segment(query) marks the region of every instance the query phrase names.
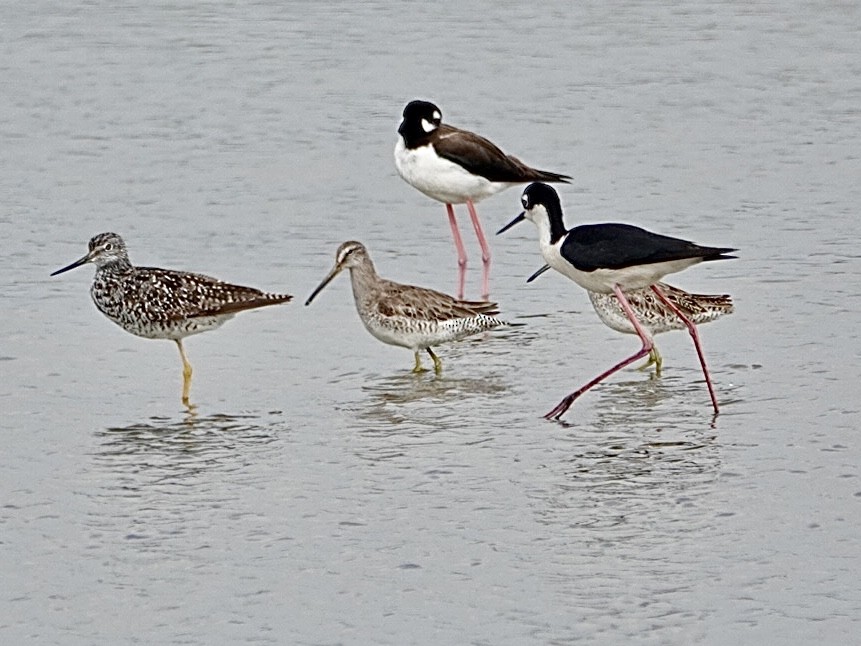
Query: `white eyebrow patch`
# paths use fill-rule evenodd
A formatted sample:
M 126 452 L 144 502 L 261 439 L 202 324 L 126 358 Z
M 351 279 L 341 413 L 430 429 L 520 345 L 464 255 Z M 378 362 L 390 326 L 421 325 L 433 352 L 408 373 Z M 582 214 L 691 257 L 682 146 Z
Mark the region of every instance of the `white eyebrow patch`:
M 439 111 L 435 110 L 432 116 L 434 120 L 441 120 L 441 114 Z
M 336 259 L 336 264 L 340 264 L 344 262 L 349 254 L 355 249 L 352 245 L 341 250 Z
M 436 126 L 425 119 L 424 118 L 421 120 L 421 124 L 423 129 L 426 133 L 430 133 L 436 129 Z

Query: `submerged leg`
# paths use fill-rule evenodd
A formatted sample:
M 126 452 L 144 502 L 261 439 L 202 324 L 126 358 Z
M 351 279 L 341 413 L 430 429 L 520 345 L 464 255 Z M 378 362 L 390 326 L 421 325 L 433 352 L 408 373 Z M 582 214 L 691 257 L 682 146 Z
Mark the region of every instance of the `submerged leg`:
M 651 289 L 658 297 L 686 326 L 693 340 L 703 372 L 715 414 L 719 414 L 719 409 L 717 400 L 706 364 L 705 358 L 701 346 L 698 333 L 696 327 L 661 291 L 656 285 L 652 285 Z
M 190 406 L 189 400 L 191 380 L 192 378 L 192 367 L 187 358 L 182 343 L 182 339 L 175 339 L 175 342 L 179 350 L 183 366 L 183 380 L 182 403 L 186 406 Z
M 490 248 L 484 233 L 483 229 L 472 201 L 468 199 L 467 205 L 471 219 L 482 253 L 483 272 L 482 285 L 482 298 L 486 301 L 489 297 L 489 279 L 491 259 L 491 255 Z
M 418 351 L 414 352 L 415 358 L 415 365 L 412 371 L 413 373 L 417 374 L 427 371 L 421 364 L 420 355 Z
M 659 378 L 661 375 L 662 363 L 662 357 L 656 346 L 653 345 L 646 362 L 637 368 L 638 370 L 643 371 L 647 370 L 650 366 L 655 365 L 655 375 Z
M 556 407 L 545 415 L 545 419 L 559 419 L 568 409 L 578 397 L 609 376 L 633 362 L 649 354 L 654 346 L 651 335 L 645 331 L 639 322 L 624 294 L 619 286 L 615 284 L 614 292 L 622 307 L 635 329 L 642 342 L 641 350 L 614 366 L 563 399 Z
M 447 213 L 458 256 L 458 286 L 457 297 L 462 300 L 464 293 L 467 262 L 467 257 L 460 232 L 456 221 L 453 206 L 450 204 L 446 204 Z
M 442 363 L 438 356 L 434 353 L 430 347 L 428 347 L 427 350 L 428 353 L 433 360 L 435 373 L 438 375 L 442 372 Z

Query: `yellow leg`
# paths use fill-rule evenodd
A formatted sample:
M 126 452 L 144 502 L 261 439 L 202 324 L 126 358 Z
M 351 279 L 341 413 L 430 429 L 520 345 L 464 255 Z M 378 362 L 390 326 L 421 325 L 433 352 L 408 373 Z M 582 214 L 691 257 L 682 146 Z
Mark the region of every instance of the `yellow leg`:
M 653 365 L 655 366 L 655 374 L 659 377 L 661 376 L 662 358 L 656 346 L 653 347 L 649 354 L 647 361 L 636 369 L 644 371 Z
M 651 357 L 655 366 L 655 375 L 660 378 L 662 370 L 662 357 L 658 350 L 656 346 L 653 346 L 652 352 L 654 357 Z
M 188 361 L 183 347 L 181 339 L 175 339 L 183 364 L 183 380 L 182 403 L 186 406 L 190 406 L 189 399 L 192 374 L 192 366 Z
M 419 352 L 415 352 L 415 365 L 412 371 L 413 373 L 418 374 L 426 371 L 426 369 L 422 367 Z
M 434 353 L 430 347 L 428 347 L 427 350 L 428 353 L 433 360 L 435 373 L 438 375 L 442 372 L 442 363 L 438 356 Z

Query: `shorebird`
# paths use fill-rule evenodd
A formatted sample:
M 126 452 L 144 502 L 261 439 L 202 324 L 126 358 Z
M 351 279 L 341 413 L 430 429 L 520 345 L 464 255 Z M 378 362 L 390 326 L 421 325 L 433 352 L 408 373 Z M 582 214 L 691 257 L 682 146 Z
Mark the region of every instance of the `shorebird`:
M 185 337 L 218 328 L 238 312 L 291 301 L 292 295 L 268 293 L 254 288 L 230 284 L 202 274 L 131 265 L 124 240 L 117 233 L 101 233 L 90 239 L 88 253 L 69 265 L 53 272 L 54 276 L 88 263 L 96 264 L 96 270 L 90 293 L 97 308 L 108 318 L 129 333 L 149 339 L 172 339 L 178 347 L 183 366 L 182 401 L 188 408 L 192 370 L 185 353 L 182 342 Z
M 458 298 L 463 298 L 467 260 L 467 256 L 455 217 L 453 204 L 466 204 L 482 253 L 483 272 L 482 283 L 482 298 L 486 300 L 489 296 L 490 249 L 475 208 L 474 203 L 511 186 L 533 181 L 568 182 L 570 176 L 536 169 L 505 153 L 493 143 L 477 134 L 442 123 L 442 113 L 436 105 L 428 101 L 414 100 L 405 106 L 394 153 L 397 171 L 406 182 L 426 195 L 445 204 L 458 258 Z
M 733 312 L 734 308 L 730 295 L 704 294 L 691 293 L 663 282 L 655 284 L 668 300 L 672 303 L 695 325 L 708 323 Z M 643 328 L 652 336 L 669 331 L 686 329 L 684 322 L 658 298 L 651 288 L 638 290 L 626 291 L 625 295 Z M 615 295 L 587 291 L 593 309 L 604 324 L 614 330 L 622 333 L 638 334 Z M 661 376 L 663 359 L 654 342 L 646 362 L 638 370 L 645 370 L 654 365 L 656 375 Z M 550 265 L 544 265 L 541 269 L 533 274 L 526 282 L 531 282 L 539 275 L 550 269 Z
M 309 305 L 321 290 L 344 269 L 349 269 L 354 299 L 358 313 L 367 330 L 376 338 L 384 343 L 412 349 L 415 357 L 414 373 L 423 372 L 419 351 L 426 350 L 433 361 L 435 371 L 438 375 L 442 369 L 441 359 L 432 351 L 432 346 L 460 339 L 507 324 L 496 317 L 498 310 L 497 304 L 485 301 L 464 301 L 431 289 L 398 283 L 379 276 L 364 245 L 356 241 L 347 241 L 339 246 L 333 268 L 307 299 L 305 305 Z
M 650 289 L 667 309 L 680 319 L 691 335 L 699 358 L 715 413 L 720 412 L 694 323 L 673 303 L 669 300 L 657 284 L 665 275 L 683 270 L 700 262 L 734 258 L 732 248 L 701 246 L 685 240 L 656 234 L 632 225 L 614 223 L 583 225 L 567 230 L 564 225 L 562 209 L 557 192 L 547 184 L 533 183 L 526 188 L 521 198 L 524 210 L 497 233 L 501 233 L 525 219 L 532 221 L 538 228 L 541 253 L 546 263 L 588 291 L 600 294 L 614 294 L 642 342 L 641 350 L 620 362 L 565 398 L 544 417 L 558 420 L 579 396 L 610 375 L 640 358 L 650 354 L 654 346 L 652 336 L 639 321 L 626 295 L 630 291 Z

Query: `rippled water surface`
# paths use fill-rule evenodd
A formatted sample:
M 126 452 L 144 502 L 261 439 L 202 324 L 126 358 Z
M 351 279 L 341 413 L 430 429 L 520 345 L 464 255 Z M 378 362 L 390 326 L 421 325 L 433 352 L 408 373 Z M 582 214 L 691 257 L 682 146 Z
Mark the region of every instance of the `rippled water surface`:
M 51 3 L 37 1 L 0 7 L 0 173 L 2 241 L 0 379 L 0 640 L 5 644 L 740 644 L 852 644 L 861 630 L 859 432 L 861 285 L 861 162 L 861 12 L 855 3 L 522 3 L 259 2 Z M 493 240 L 492 295 L 514 327 L 439 349 L 445 373 L 413 375 L 410 351 L 379 344 L 360 326 L 346 277 L 339 277 L 307 308 L 301 304 L 331 266 L 339 242 L 361 239 L 386 277 L 451 291 L 457 278 L 445 210 L 398 179 L 391 156 L 402 106 L 416 96 L 437 101 L 449 122 L 481 132 L 530 163 L 575 177 L 561 192 L 569 223 L 619 220 L 709 244 L 739 247 L 739 260 L 701 265 L 670 279 L 685 290 L 733 294 L 737 312 L 700 330 L 723 412 L 715 420 L 688 335 L 662 334 L 663 378 L 627 369 L 579 400 L 560 424 L 541 418 L 561 397 L 636 349 L 638 341 L 602 326 L 581 289 L 555 273 L 524 283 L 541 264 L 534 228 L 527 224 Z M 297 296 L 292 303 L 246 314 L 185 344 L 195 370 L 193 415 L 180 406 L 180 365 L 174 344 L 133 338 L 103 318 L 88 299 L 91 266 L 50 279 L 50 272 L 81 256 L 91 235 L 112 230 L 124 235 L 135 263 L 192 270 Z M 494 232 L 519 211 L 518 189 L 510 189 L 478 205 L 487 229 Z M 479 296 L 478 248 L 464 214 L 460 215 L 471 258 L 466 295 Z

